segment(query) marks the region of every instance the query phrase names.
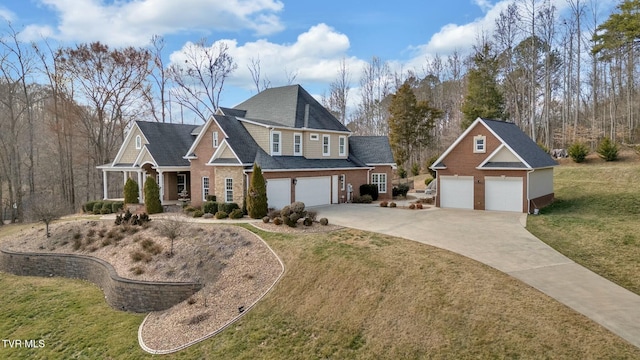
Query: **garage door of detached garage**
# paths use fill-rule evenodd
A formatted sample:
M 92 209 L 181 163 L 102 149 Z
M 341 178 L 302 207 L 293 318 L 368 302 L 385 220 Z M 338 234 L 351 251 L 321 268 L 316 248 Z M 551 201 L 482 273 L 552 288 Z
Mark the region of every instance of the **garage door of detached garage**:
M 285 206 L 291 203 L 291 178 L 283 178 L 281 179 L 268 179 L 266 182 L 267 192 L 267 196 L 268 208 L 281 209 Z
M 520 177 L 485 177 L 485 210 L 523 212 L 523 179 Z
M 474 194 L 473 190 L 474 186 L 474 180 L 473 176 L 440 176 L 440 207 L 445 208 L 474 209 Z
M 298 201 L 304 202 L 306 206 L 313 206 L 331 204 L 331 179 L 330 175 L 325 177 L 310 177 L 298 178 L 295 187 L 295 200 Z

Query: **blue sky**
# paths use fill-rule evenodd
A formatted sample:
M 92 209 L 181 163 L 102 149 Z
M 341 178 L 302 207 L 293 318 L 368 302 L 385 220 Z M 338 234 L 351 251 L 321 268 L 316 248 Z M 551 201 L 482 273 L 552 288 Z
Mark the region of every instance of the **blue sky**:
M 165 49 L 167 60 L 179 61 L 181 48 L 189 41 L 196 42 L 205 36 L 210 42 L 225 41 L 239 67 L 227 82 L 221 101 L 221 106 L 232 106 L 256 93 L 247 66 L 252 58 L 260 57 L 262 75 L 268 77 L 272 86 L 286 85 L 287 73 L 297 73 L 296 81 L 315 95 L 321 95 L 336 76 L 339 63 L 344 59 L 352 75 L 352 87 L 356 93 L 361 67 L 374 56 L 388 62 L 393 69 L 414 69 L 419 73 L 425 58 L 438 54 L 446 56 L 456 49 L 466 52 L 472 47 L 479 31 L 491 32 L 498 14 L 511 1 L 485 0 L 426 0 L 380 1 L 327 0 L 319 1 L 283 0 L 6 0 L 0 3 L 0 16 L 9 20 L 26 41 L 37 40 L 45 36 L 64 46 L 99 40 L 113 46 L 145 46 L 153 34 L 164 36 L 167 42 Z M 605 16 L 616 0 L 583 0 L 596 2 Z M 567 0 L 551 0 L 561 13 L 567 9 Z

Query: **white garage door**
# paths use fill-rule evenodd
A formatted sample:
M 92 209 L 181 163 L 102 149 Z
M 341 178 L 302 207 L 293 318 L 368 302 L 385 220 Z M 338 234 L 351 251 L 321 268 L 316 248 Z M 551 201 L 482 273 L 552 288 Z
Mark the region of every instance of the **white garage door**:
M 440 207 L 445 208 L 474 209 L 474 194 L 473 190 L 474 186 L 474 178 L 471 176 L 440 176 Z
M 331 203 L 331 177 L 327 176 L 328 177 L 315 177 L 297 178 L 295 193 L 295 200 L 304 202 L 306 206 L 326 205 Z
M 523 179 L 520 177 L 485 177 L 485 210 L 504 211 L 523 212 Z
M 291 178 L 284 178 L 282 179 L 267 179 L 267 194 L 268 208 L 281 209 L 285 206 L 291 203 Z

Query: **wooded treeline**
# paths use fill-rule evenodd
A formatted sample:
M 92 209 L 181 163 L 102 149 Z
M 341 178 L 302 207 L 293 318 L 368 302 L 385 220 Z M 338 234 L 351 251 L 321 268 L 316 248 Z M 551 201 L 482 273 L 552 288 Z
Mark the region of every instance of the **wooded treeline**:
M 640 103 L 637 88 L 638 63 L 636 54 L 640 38 L 640 0 L 623 0 L 613 14 L 602 14 L 597 0 L 567 0 L 571 14 L 560 16 L 549 0 L 517 0 L 499 15 L 494 33 L 479 33 L 473 50 L 461 49 L 448 55 L 429 57 L 419 69 L 393 71 L 387 62 L 377 57 L 370 59 L 356 83 L 345 60 L 323 99 L 324 104 L 357 135 L 390 135 L 397 161 L 409 168 L 416 163 L 424 169 L 426 159 L 443 151 L 476 116 L 495 117 L 515 122 L 538 142 L 550 148 L 564 148 L 575 141 L 584 141 L 593 147 L 600 138 L 607 136 L 619 142 L 634 143 L 639 139 Z M 44 39 L 36 44 L 21 41 L 19 32 L 8 23 L 0 39 L 0 214 L 18 222 L 24 218 L 25 204 L 43 194 L 59 198 L 69 211 L 77 210 L 81 203 L 102 197 L 102 173 L 95 167 L 112 161 L 132 120 L 171 121 L 172 113 L 187 111 L 203 121 L 217 108 L 224 83 L 238 66 L 223 43 L 209 44 L 204 40 L 186 45 L 182 61 L 169 66 L 163 63 L 164 39 L 155 36 L 147 47 L 112 48 L 100 43 L 80 44 L 68 47 L 53 47 Z M 260 62 L 258 57 L 248 66 L 258 91 L 270 86 L 270 81 L 260 74 Z M 357 98 L 352 100 L 353 88 L 360 89 Z M 296 75 L 290 74 L 288 82 L 293 83 Z M 115 193 L 121 190 L 116 186 L 109 186 Z

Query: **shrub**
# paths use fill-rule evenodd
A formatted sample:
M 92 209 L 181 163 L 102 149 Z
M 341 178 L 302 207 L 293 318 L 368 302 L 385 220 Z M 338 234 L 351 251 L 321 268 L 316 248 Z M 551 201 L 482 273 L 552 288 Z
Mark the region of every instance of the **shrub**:
M 150 254 L 155 255 L 156 255 L 162 252 L 162 247 L 158 244 L 156 244 L 153 240 L 149 239 L 145 239 L 140 243 L 143 250 Z
M 234 210 L 236 209 L 240 209 L 240 206 L 236 203 L 219 203 L 218 206 L 218 211 L 221 211 L 226 213 L 229 214 Z
M 88 201 L 90 202 L 86 202 L 83 206 L 83 211 L 86 213 L 93 213 L 93 209 L 96 202 L 97 201 Z
M 392 191 L 392 196 L 399 196 L 406 197 L 407 194 L 409 190 L 409 185 L 407 184 L 399 184 L 398 186 L 393 188 Z
M 435 179 L 433 178 L 425 178 L 425 185 L 428 186 L 429 186 L 429 184 Z
M 213 201 L 206 201 L 202 206 L 202 211 L 205 213 L 215 214 L 218 210 L 218 203 Z
M 312 210 L 310 210 L 306 212 L 306 218 L 310 218 L 312 221 L 316 221 L 317 216 L 317 212 Z
M 280 216 L 289 216 L 291 213 L 291 209 L 289 205 L 285 205 L 281 211 L 280 209 Z
M 124 207 L 124 203 L 119 201 L 115 202 L 114 201 L 111 205 L 112 213 L 117 213 L 121 211 Z
M 574 162 L 579 163 L 583 162 L 588 154 L 589 150 L 585 144 L 580 142 L 574 142 L 568 149 L 568 153 Z
M 321 218 L 319 221 L 321 225 L 325 226 L 329 224 L 327 223 L 329 223 L 327 218 Z
M 417 162 L 412 165 L 411 172 L 412 176 L 416 176 L 419 175 L 420 171 L 420 167 Z
M 261 218 L 268 214 L 267 195 L 266 184 L 260 167 L 255 162 L 253 165 L 253 170 L 251 175 L 249 187 L 246 198 L 246 206 L 248 214 L 251 218 L 256 219 Z
M 131 259 L 135 262 L 143 261 L 148 263 L 152 260 L 152 256 L 149 254 L 138 250 L 131 252 L 130 255 Z
M 387 207 L 388 205 L 389 204 L 385 201 L 383 201 L 380 203 L 380 207 Z
M 417 203 L 416 206 L 417 209 L 423 209 L 423 204 L 421 203 Z
M 160 213 L 163 211 L 160 199 L 160 190 L 158 185 L 153 177 L 147 177 L 144 186 L 145 199 L 144 200 L 147 213 L 152 214 Z
M 412 203 L 412 204 L 409 205 L 409 209 L 413 209 L 412 210 L 416 208 L 416 205 Z
M 186 213 L 192 213 L 196 211 L 197 209 L 198 211 L 198 209 L 190 205 L 188 205 L 182 210 Z
M 398 205 L 394 202 L 390 202 L 392 203 L 389 203 L 389 207 L 392 208 L 396 208 L 397 206 Z
M 373 201 L 377 201 L 379 193 L 378 192 L 378 186 L 374 184 L 364 184 L 359 187 L 360 192 L 360 196 L 369 195 L 370 195 Z
M 100 212 L 100 214 L 111 214 L 112 212 L 112 207 L 110 202 L 102 202 L 102 206 Z
M 219 210 L 215 215 L 216 219 L 221 219 L 228 218 L 228 213 L 224 211 Z
M 201 210 L 197 210 L 193 211 L 193 214 L 192 214 L 194 218 L 199 218 L 203 216 L 204 214 L 205 213 Z
M 311 226 L 313 224 L 313 220 L 312 219 L 307 217 L 303 220 L 303 224 L 306 226 Z
M 283 220 L 279 217 L 275 217 L 273 220 L 274 224 L 279 226 L 283 224 Z
M 397 175 L 402 179 L 406 178 L 407 176 L 407 171 L 402 166 L 398 166 L 397 171 Z
M 295 212 L 293 213 L 289 216 L 289 219 L 293 222 L 297 222 L 301 217 L 299 213 Z
M 128 178 L 125 184 L 124 189 L 124 203 L 129 204 L 139 204 L 139 187 L 137 182 L 130 178 Z
M 613 161 L 617 160 L 618 156 L 619 149 L 616 143 L 606 136 L 598 145 L 597 152 L 600 157 L 606 161 Z
M 290 227 L 297 227 L 297 219 L 293 220 L 292 215 L 289 216 L 284 216 L 282 217 L 284 224 L 285 224 Z
M 302 202 L 296 201 L 298 202 L 293 202 L 290 206 L 291 211 L 295 213 L 303 213 L 305 209 L 305 204 Z
M 271 220 L 269 216 L 264 216 L 262 219 L 263 223 L 269 223 L 270 221 Z
M 244 211 L 243 213 L 242 209 L 234 209 L 228 216 L 232 219 L 241 219 L 244 215 Z
M 93 214 L 101 214 L 102 204 L 103 206 L 102 201 L 95 201 L 93 205 L 92 210 L 91 210 Z
M 353 199 L 353 203 L 371 203 L 373 200 L 372 196 L 367 194 L 367 195 L 358 196 L 354 196 Z
M 209 201 L 216 202 L 217 200 L 216 196 L 210 194 L 205 197 L 206 201 Z

